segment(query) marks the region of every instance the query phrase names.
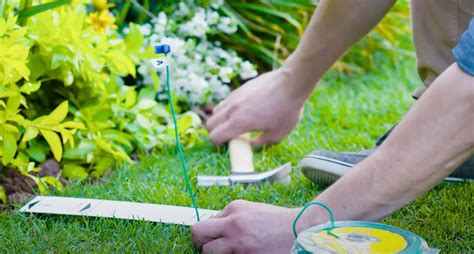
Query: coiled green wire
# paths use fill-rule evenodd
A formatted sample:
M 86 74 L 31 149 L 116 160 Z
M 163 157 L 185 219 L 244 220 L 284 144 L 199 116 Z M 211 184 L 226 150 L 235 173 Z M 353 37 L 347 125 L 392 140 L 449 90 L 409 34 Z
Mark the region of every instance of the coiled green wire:
M 172 101 L 170 83 L 169 67 L 167 64 L 166 69 L 166 78 L 167 92 L 169 104 L 174 125 L 176 148 L 178 152 L 183 172 L 184 177 L 186 184 L 187 189 L 190 195 L 192 201 L 192 205 L 195 211 L 198 223 L 200 221 L 200 217 L 195 198 L 194 193 L 191 187 L 190 181 L 188 177 L 185 158 L 184 153 L 179 141 L 178 128 L 176 118 Z
M 313 201 L 306 204 L 300 211 L 297 215 L 293 222 L 293 233 L 296 239 L 297 237 L 297 231 L 296 229 L 297 223 L 300 218 L 304 212 L 309 206 L 313 205 L 317 205 L 322 207 L 326 209 L 329 214 L 330 218 L 331 226 L 327 231 L 328 234 L 333 236 L 337 238 L 339 238 L 339 237 L 331 232 L 331 230 L 335 228 L 334 218 L 333 214 L 331 210 L 326 204 L 319 202 L 317 202 Z

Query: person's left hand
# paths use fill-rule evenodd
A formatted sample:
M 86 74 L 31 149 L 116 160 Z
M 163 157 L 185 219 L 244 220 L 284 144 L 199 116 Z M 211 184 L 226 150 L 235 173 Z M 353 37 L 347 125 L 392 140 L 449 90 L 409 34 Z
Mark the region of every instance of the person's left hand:
M 289 253 L 293 242 L 295 240 L 292 229 L 292 222 L 299 210 L 260 203 L 256 203 L 242 200 L 237 200 L 232 202 L 221 212 L 216 216 L 196 224 L 192 228 L 192 239 L 198 247 L 202 247 L 203 253 Z

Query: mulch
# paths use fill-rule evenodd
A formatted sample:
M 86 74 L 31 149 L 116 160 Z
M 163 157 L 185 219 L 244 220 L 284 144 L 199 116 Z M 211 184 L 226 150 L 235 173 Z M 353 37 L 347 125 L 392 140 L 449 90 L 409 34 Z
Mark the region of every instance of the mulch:
M 9 168 L 2 168 L 0 165 L 0 184 L 4 189 L 8 200 L 7 204 L 0 206 L 0 209 L 7 209 L 11 206 L 15 204 L 20 204 L 23 200 L 31 198 L 34 194 L 37 188 L 37 184 L 30 178 L 21 174 L 17 170 Z M 40 177 L 51 176 L 55 177 L 60 180 L 63 185 L 66 185 L 66 181 L 61 177 L 60 171 L 60 167 L 57 161 L 50 159 L 38 166 L 42 169 L 37 173 L 33 173 L 31 174 Z

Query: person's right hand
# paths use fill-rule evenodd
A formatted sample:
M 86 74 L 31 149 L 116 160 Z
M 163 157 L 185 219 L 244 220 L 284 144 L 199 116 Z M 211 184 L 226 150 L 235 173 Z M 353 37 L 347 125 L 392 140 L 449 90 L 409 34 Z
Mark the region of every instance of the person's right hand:
M 261 146 L 267 144 L 273 144 L 278 142 L 289 134 L 299 120 L 301 110 L 305 100 L 305 96 L 300 96 L 293 92 L 294 88 L 289 76 L 282 69 L 266 73 L 248 82 L 236 90 L 226 99 L 217 105 L 213 110 L 213 114 L 206 123 L 209 133 L 210 140 L 215 144 L 221 144 L 241 134 L 251 131 L 260 131 L 264 133 L 257 137 L 251 142 L 255 146 Z

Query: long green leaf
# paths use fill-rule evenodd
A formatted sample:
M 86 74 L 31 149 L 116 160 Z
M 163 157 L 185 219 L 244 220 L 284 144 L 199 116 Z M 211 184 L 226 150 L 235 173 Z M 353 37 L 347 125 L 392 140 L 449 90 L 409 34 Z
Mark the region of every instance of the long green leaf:
M 126 0 L 123 5 L 122 10 L 121 10 L 119 15 L 117 19 L 117 23 L 118 25 L 122 25 L 124 23 L 129 12 L 132 4 L 130 0 Z
M 240 8 L 250 10 L 252 10 L 258 13 L 267 14 L 282 18 L 292 25 L 298 30 L 301 35 L 303 31 L 303 25 L 299 23 L 296 19 L 287 13 L 286 12 L 270 8 L 266 6 L 259 5 L 257 4 L 239 3 L 235 3 L 232 5 L 236 8 Z
M 8 0 L 2 0 L 0 6 L 0 18 L 5 18 L 5 11 L 7 8 L 8 4 Z
M 22 20 L 48 10 L 56 8 L 63 5 L 71 3 L 71 0 L 59 0 L 57 1 L 43 4 L 28 8 L 23 10 L 18 13 L 19 19 L 20 20 Z

